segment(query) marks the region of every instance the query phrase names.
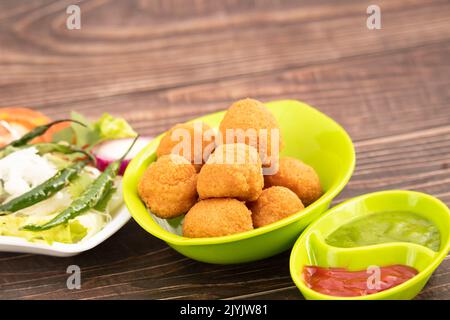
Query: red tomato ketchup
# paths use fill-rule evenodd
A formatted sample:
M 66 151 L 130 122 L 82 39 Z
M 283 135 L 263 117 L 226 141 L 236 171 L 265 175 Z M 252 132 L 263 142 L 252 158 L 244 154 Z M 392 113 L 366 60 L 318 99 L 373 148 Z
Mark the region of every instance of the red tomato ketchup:
M 383 291 L 394 287 L 414 277 L 419 272 L 411 267 L 403 265 L 392 265 L 392 266 L 379 267 L 378 271 L 374 269 L 358 271 L 349 271 L 344 268 L 325 268 L 314 266 L 305 266 L 303 272 L 303 278 L 307 286 L 313 290 L 326 295 L 344 297 L 351 297 L 367 295 Z

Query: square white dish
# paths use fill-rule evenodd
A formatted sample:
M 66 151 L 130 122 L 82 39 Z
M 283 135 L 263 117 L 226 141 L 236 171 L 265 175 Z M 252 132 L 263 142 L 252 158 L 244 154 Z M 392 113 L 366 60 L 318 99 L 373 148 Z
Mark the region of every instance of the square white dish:
M 0 252 L 6 252 L 29 253 L 38 254 L 61 257 L 68 257 L 76 255 L 93 248 L 107 239 L 116 232 L 124 225 L 128 222 L 131 216 L 124 203 L 112 214 L 112 219 L 106 224 L 104 228 L 94 235 L 75 244 L 67 244 L 55 242 L 51 245 L 44 242 L 31 242 L 19 237 L 4 236 L 0 236 Z

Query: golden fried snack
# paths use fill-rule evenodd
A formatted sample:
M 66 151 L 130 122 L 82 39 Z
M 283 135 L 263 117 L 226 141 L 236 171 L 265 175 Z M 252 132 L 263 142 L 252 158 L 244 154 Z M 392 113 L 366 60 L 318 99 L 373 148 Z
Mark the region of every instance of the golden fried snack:
M 183 157 L 176 155 L 164 155 L 154 162 L 147 168 L 139 182 L 138 187 L 138 191 L 139 195 L 153 213 L 159 217 L 164 218 L 173 218 L 185 213 L 194 205 L 198 198 L 196 190 L 197 174 L 193 165 Z
M 264 178 L 266 187 L 275 186 L 282 186 L 288 188 L 296 194 L 301 200 L 306 207 L 318 199 L 323 193 L 320 182 L 319 177 L 313 168 L 294 158 L 288 157 L 284 157 L 279 160 L 279 165 L 278 172 L 273 175 L 266 175 Z
M 212 237 L 223 236 L 247 231 L 253 229 L 251 213 L 243 202 L 229 198 L 216 198 L 198 201 L 189 211 L 186 215 L 183 224 L 183 236 L 192 238 L 207 237 Z
M 164 155 L 175 154 L 183 156 L 192 163 L 196 165 L 196 169 L 199 170 L 204 161 L 214 149 L 214 141 L 215 135 L 210 126 L 203 122 L 195 122 L 191 123 L 177 124 L 166 133 L 162 138 L 156 151 L 157 156 L 158 158 Z
M 249 208 L 252 212 L 252 216 L 253 224 L 255 228 L 264 226 L 273 223 L 299 211 L 304 209 L 304 206 L 302 202 L 294 192 L 287 188 L 279 186 L 274 186 L 263 190 L 259 198 L 255 201 L 248 204 Z
M 226 144 L 218 146 L 214 152 L 203 166 L 198 177 L 197 190 L 201 199 L 212 198 L 237 198 L 241 200 L 256 200 L 259 196 L 264 185 L 264 179 L 262 173 L 261 161 L 257 153 L 256 149 L 245 144 Z
M 240 142 L 252 145 L 257 149 L 261 157 L 264 166 L 270 164 L 272 153 L 272 147 L 276 147 L 276 156 L 278 156 L 278 152 L 282 147 L 281 132 L 277 120 L 269 110 L 260 102 L 256 100 L 247 98 L 236 102 L 227 110 L 219 127 L 222 139 L 217 139 L 224 143 Z M 252 131 L 256 133 L 253 140 L 248 135 L 242 136 L 246 139 L 238 139 L 242 131 L 251 133 Z M 279 136 L 271 136 L 276 132 Z

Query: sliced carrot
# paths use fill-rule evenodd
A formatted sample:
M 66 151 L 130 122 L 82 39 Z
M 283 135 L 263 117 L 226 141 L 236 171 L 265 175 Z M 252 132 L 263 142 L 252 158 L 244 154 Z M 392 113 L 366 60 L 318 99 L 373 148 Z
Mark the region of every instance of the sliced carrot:
M 16 107 L 9 107 L 7 108 L 0 108 L 0 120 L 5 122 L 10 125 L 8 126 L 18 130 L 19 135 L 29 131 L 37 126 L 45 124 L 51 121 L 50 119 L 41 112 L 26 108 Z M 8 128 L 1 124 L 0 133 L 0 146 L 6 145 L 8 143 L 14 138 Z M 36 139 L 32 141 L 35 142 L 47 141 L 48 137 L 43 136 Z
M 0 108 L 0 120 L 4 120 L 8 122 L 14 122 L 22 124 L 30 129 L 43 124 L 50 122 L 50 119 L 41 112 L 26 108 L 16 107 L 10 108 Z

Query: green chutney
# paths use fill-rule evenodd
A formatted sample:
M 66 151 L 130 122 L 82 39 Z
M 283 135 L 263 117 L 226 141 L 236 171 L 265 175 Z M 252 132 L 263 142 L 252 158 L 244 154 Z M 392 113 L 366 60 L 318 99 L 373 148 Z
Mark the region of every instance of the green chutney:
M 326 238 L 326 242 L 330 245 L 337 247 L 347 248 L 378 244 L 390 242 L 406 242 L 415 243 L 427 247 L 432 250 L 438 251 L 440 246 L 440 232 L 434 223 L 416 214 L 407 212 L 383 212 L 373 214 L 359 218 L 340 227 L 332 233 Z

